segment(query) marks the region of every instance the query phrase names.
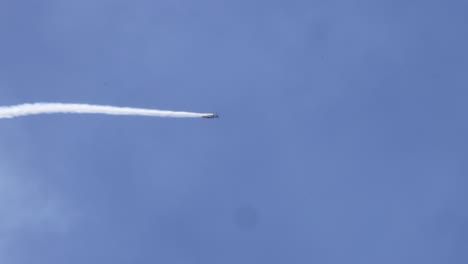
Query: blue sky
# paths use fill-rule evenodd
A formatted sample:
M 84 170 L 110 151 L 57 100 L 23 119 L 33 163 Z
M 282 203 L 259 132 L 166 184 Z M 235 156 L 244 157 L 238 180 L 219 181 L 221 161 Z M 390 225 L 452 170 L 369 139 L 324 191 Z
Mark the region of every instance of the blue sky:
M 0 2 L 0 105 L 9 105 L 28 102 L 76 102 L 219 113 L 222 118 L 218 120 L 62 115 L 29 117 L 0 121 L 0 261 L 4 263 L 299 263 L 468 263 L 467 161 L 468 65 L 468 5 L 466 1 L 188 1 L 184 0 L 142 1 L 22 1 L 4 0 Z

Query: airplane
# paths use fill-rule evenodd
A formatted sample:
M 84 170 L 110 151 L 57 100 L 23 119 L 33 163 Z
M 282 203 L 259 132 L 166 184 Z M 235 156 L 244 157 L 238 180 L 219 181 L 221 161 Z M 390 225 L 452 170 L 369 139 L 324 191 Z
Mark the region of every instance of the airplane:
M 216 114 L 211 114 L 202 116 L 202 118 L 212 119 L 213 118 L 219 118 L 218 114 L 214 113 Z

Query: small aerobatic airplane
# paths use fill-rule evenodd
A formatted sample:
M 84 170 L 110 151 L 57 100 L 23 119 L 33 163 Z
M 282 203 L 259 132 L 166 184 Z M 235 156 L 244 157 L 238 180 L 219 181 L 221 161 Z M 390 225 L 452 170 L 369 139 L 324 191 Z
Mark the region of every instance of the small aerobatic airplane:
M 214 118 L 219 118 L 218 114 L 214 113 L 216 114 L 205 115 L 201 117 L 203 118 L 211 119 Z

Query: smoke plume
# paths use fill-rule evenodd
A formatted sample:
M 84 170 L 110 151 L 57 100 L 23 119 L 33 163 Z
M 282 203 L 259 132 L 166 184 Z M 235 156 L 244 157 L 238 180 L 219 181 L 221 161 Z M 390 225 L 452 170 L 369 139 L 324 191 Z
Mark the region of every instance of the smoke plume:
M 118 115 L 146 116 L 159 117 L 186 118 L 199 118 L 208 115 L 212 115 L 209 113 L 204 113 L 184 112 L 137 108 L 125 107 L 107 106 L 101 105 L 79 104 L 55 103 L 34 103 L 32 104 L 23 104 L 11 106 L 6 106 L 0 107 L 0 119 L 7 118 L 14 118 L 24 116 L 46 114 L 95 114 Z

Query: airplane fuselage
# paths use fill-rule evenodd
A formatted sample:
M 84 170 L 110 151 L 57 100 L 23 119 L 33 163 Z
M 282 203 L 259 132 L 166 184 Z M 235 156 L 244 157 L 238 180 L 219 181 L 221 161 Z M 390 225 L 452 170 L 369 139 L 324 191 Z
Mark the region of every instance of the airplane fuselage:
M 210 119 L 215 118 L 219 118 L 218 114 L 212 114 L 208 115 L 202 116 L 202 118 Z

